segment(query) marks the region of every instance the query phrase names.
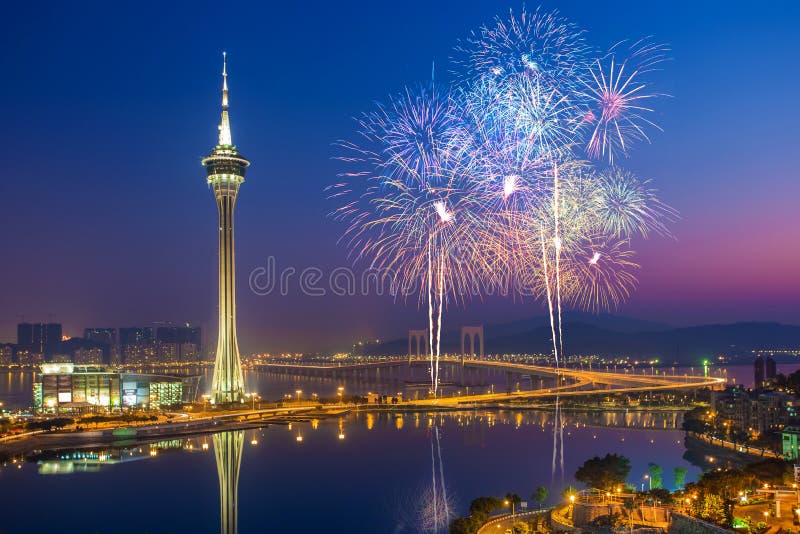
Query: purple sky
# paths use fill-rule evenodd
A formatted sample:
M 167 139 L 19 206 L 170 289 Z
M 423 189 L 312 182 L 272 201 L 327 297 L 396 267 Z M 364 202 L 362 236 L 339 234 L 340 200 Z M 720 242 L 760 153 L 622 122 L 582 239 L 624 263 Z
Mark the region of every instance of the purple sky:
M 243 351 L 339 349 L 360 338 L 397 336 L 425 321 L 415 302 L 403 306 L 387 297 L 313 297 L 300 294 L 295 276 L 288 295 L 257 296 L 248 291 L 247 275 L 273 255 L 279 268 L 318 266 L 327 275 L 335 266 L 349 266 L 344 249 L 335 243 L 342 229 L 325 217 L 332 207 L 322 192 L 338 171 L 330 142 L 353 134 L 352 117 L 409 83 L 427 80 L 432 59 L 445 66 L 455 41 L 516 3 L 413 2 L 402 5 L 368 1 L 339 7 L 326 3 L 276 6 L 236 4 L 236 24 L 219 25 L 219 3 L 166 7 L 121 7 L 109 3 L 37 6 L 16 3 L 7 9 L 0 67 L 7 77 L 2 85 L 4 178 L 0 182 L 3 263 L 0 281 L 0 340 L 13 342 L 18 319 L 62 321 L 68 334 L 79 334 L 85 326 L 145 325 L 153 321 L 193 322 L 205 327 L 209 341 L 215 339 L 216 287 L 216 208 L 199 161 L 214 145 L 218 118 L 220 52 L 225 47 L 230 57 L 231 112 L 234 141 L 253 163 L 239 197 L 237 220 L 240 338 Z M 679 210 L 683 219 L 672 227 L 678 240 L 655 239 L 638 244 L 641 288 L 619 313 L 680 325 L 743 320 L 771 320 L 800 324 L 800 183 L 797 166 L 800 120 L 797 101 L 800 9 L 794 2 L 772 2 L 755 10 L 726 2 L 612 2 L 557 2 L 563 14 L 588 31 L 587 38 L 599 47 L 650 34 L 674 48 L 660 88 L 673 96 L 658 103 L 657 121 L 665 130 L 654 134 L 652 145 L 639 146 L 624 166 L 654 181 L 664 200 Z M 538 305 L 492 299 L 447 311 L 446 325 L 522 318 L 543 313 Z

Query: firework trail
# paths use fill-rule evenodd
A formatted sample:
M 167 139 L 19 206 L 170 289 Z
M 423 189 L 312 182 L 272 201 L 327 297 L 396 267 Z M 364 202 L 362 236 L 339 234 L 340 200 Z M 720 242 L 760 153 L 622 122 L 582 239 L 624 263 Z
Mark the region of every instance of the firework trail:
M 655 127 L 648 104 L 661 95 L 652 91 L 648 74 L 660 67 L 669 49 L 646 38 L 628 46 L 623 40 L 602 56 L 586 42 L 585 32 L 555 12 L 521 10 L 493 20 L 456 45 L 457 87 L 446 91 L 432 85 L 403 91 L 358 120 L 358 142 L 339 142 L 345 154 L 338 159 L 357 168 L 342 175 L 346 180 L 330 188 L 330 196 L 343 203 L 334 216 L 349 223 L 344 235 L 353 258 L 390 274 L 394 294 L 405 298 L 419 286 L 419 303 L 427 305 L 429 355 L 432 393 L 438 394 L 443 311 L 449 301 L 462 301 L 469 295 L 497 290 L 524 298 L 542 299 L 548 309 L 556 370 L 564 358 L 563 308 L 568 305 L 595 312 L 615 308 L 627 299 L 636 286 L 633 238 L 670 235 L 667 226 L 678 214 L 659 200 L 649 182 L 613 165 L 616 157 L 628 157 L 635 141 L 650 141 L 646 130 Z M 608 167 L 596 169 L 590 160 L 607 162 Z
M 474 284 L 473 262 L 462 260 L 461 255 L 475 255 L 474 200 L 466 188 L 463 167 L 454 150 L 462 122 L 459 107 L 449 94 L 432 86 L 405 90 L 359 120 L 359 142 L 338 142 L 345 154 L 338 159 L 356 168 L 340 175 L 347 180 L 329 188 L 330 196 L 343 203 L 333 216 L 348 223 L 344 237 L 355 261 L 364 261 L 390 278 L 394 294 L 406 300 L 418 286 L 420 303 L 428 307 L 428 341 L 432 392 L 438 395 L 443 311 L 450 296 L 457 302 L 469 296 L 468 288 Z

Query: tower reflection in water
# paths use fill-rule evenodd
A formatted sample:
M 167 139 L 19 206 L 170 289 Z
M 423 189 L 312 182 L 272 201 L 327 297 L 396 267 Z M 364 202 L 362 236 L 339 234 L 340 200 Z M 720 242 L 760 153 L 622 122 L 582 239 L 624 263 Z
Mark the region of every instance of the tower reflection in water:
M 219 483 L 220 521 L 220 534 L 236 534 L 238 530 L 238 516 L 237 512 L 238 498 L 238 484 L 244 440 L 244 431 L 229 431 L 213 435 L 213 440 Z

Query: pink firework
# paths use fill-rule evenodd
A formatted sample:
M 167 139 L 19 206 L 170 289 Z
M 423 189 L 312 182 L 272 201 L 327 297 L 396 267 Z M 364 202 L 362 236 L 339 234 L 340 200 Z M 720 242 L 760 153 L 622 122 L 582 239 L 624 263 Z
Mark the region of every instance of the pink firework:
M 605 58 L 599 59 L 591 69 L 590 83 L 586 84 L 581 96 L 588 100 L 590 108 L 584 116 L 584 122 L 592 126 L 592 132 L 586 147 L 587 154 L 594 159 L 606 159 L 612 164 L 615 154 L 627 157 L 632 143 L 636 141 L 650 141 L 646 129 L 650 127 L 661 129 L 647 116 L 654 111 L 647 105 L 648 101 L 662 95 L 648 91 L 651 84 L 643 79 L 646 74 L 656 69 L 659 63 L 663 62 L 668 49 L 665 45 L 654 44 L 647 40 L 641 40 L 630 46 L 626 52 L 627 56 L 621 62 L 618 58 L 621 42 L 614 46 Z

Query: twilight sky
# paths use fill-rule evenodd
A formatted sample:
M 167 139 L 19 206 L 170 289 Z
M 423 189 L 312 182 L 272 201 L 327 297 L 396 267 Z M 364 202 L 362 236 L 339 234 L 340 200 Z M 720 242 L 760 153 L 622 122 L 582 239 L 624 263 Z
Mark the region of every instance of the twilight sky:
M 429 80 L 431 60 L 437 61 L 437 79 L 444 80 L 453 45 L 470 31 L 522 2 L 407 1 L 403 2 L 278 2 L 150 3 L 146 2 L 12 3 L 4 12 L 0 59 L 3 133 L 0 154 L 4 167 L 0 186 L 2 234 L 0 341 L 14 341 L 18 319 L 62 321 L 68 334 L 79 334 L 84 327 L 145 325 L 154 321 L 193 322 L 204 327 L 208 341 L 216 340 L 216 207 L 199 160 L 216 144 L 222 49 L 229 53 L 233 141 L 253 163 L 239 197 L 236 224 L 241 351 L 324 350 L 346 347 L 358 338 L 399 336 L 425 322 L 415 303 L 394 303 L 389 296 L 304 296 L 294 274 L 286 294 L 254 295 L 247 287 L 248 274 L 274 256 L 277 269 L 316 266 L 327 276 L 334 267 L 350 265 L 337 240 L 342 228 L 325 217 L 332 207 L 322 191 L 339 169 L 331 143 L 354 132 L 353 117 L 406 84 Z M 800 324 L 800 179 L 798 175 L 800 56 L 800 4 L 790 1 L 767 2 L 758 7 L 744 2 L 549 1 L 544 2 L 587 30 L 588 42 L 605 48 L 622 39 L 651 35 L 674 48 L 659 88 L 673 96 L 659 103 L 657 121 L 665 131 L 653 133 L 653 145 L 640 145 L 624 166 L 654 181 L 664 199 L 681 212 L 682 220 L 672 227 L 678 240 L 653 239 L 639 244 L 640 289 L 619 313 L 681 325 L 742 320 L 772 320 Z M 537 304 L 491 299 L 448 310 L 445 328 L 476 322 L 490 323 L 542 314 Z

